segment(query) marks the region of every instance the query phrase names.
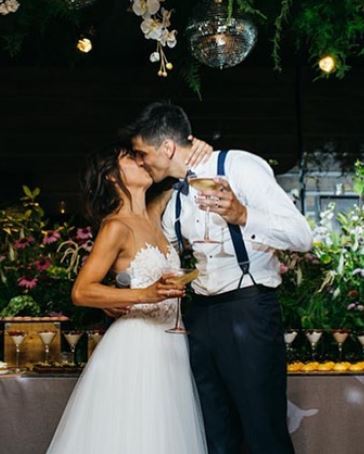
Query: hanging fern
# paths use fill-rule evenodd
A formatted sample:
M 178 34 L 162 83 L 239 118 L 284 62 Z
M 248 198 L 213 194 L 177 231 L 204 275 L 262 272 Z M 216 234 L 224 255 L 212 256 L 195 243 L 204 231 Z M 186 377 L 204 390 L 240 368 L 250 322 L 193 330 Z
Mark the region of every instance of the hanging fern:
M 200 101 L 202 101 L 201 88 L 201 81 L 200 70 L 201 64 L 191 57 L 189 63 L 181 71 L 182 76 L 185 81 L 187 85 L 198 97 Z
M 233 16 L 234 6 L 236 7 L 238 11 L 252 16 L 257 16 L 261 19 L 266 20 L 267 18 L 261 11 L 253 6 L 254 4 L 254 0 L 228 0 L 228 4 L 227 8 L 228 14 L 228 19 L 229 19 Z
M 290 9 L 293 0 L 282 0 L 280 13 L 277 17 L 274 22 L 275 31 L 273 39 L 273 48 L 272 55 L 274 63 L 274 69 L 280 71 L 282 70 L 281 65 L 280 50 L 280 46 L 282 30 L 283 23 L 287 20 Z

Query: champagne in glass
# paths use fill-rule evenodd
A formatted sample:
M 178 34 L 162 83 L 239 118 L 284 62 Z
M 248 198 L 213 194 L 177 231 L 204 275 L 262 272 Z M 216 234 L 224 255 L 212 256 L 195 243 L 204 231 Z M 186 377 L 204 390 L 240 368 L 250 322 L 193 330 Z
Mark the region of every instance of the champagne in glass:
M 163 270 L 163 274 L 165 274 L 168 281 L 173 284 L 178 285 L 186 285 L 194 280 L 198 277 L 199 273 L 198 269 L 185 269 L 183 268 L 177 269 L 172 268 Z M 184 327 L 182 323 L 181 306 L 181 299 L 179 296 L 177 299 L 177 305 L 176 322 L 174 327 L 166 330 L 167 333 L 178 334 L 188 334 L 188 332 Z
M 20 347 L 22 344 L 26 336 L 26 332 L 19 330 L 16 330 L 12 331 L 8 331 L 8 334 L 14 342 L 16 350 L 16 367 L 15 372 L 18 373 L 22 370 L 19 365 L 20 357 Z
M 70 347 L 72 354 L 72 364 L 75 365 L 75 352 L 77 344 L 83 333 L 80 331 L 74 330 L 70 330 L 72 331 L 66 331 L 65 330 L 64 335 Z
M 309 340 L 311 348 L 311 352 L 312 360 L 314 361 L 316 357 L 316 353 L 317 345 L 322 335 L 323 331 L 320 329 L 307 329 L 305 333 L 308 340 Z
M 292 356 L 292 350 L 293 352 L 292 345 L 293 343 L 296 338 L 298 333 L 296 330 L 292 329 L 289 329 L 284 332 L 284 339 L 286 347 L 287 360 L 290 361 Z
M 47 330 L 43 331 L 37 332 L 42 341 L 44 346 L 44 360 L 45 364 L 49 365 L 49 356 L 50 346 L 53 341 L 55 337 L 57 332 L 53 330 Z
M 342 361 L 343 345 L 347 338 L 349 334 L 349 331 L 344 329 L 336 329 L 338 330 L 333 330 L 332 334 L 336 342 L 338 347 L 339 357 L 339 361 Z
M 199 191 L 212 190 L 218 190 L 221 188 L 221 184 L 214 179 L 216 178 L 208 177 L 198 177 L 192 176 L 188 178 L 189 184 L 194 188 Z M 210 212 L 210 208 L 207 206 L 205 213 L 205 225 L 204 240 L 197 240 L 192 243 L 197 244 L 204 243 L 219 244 L 221 241 L 212 240 L 209 235 Z M 208 201 L 210 198 L 208 195 L 207 197 Z

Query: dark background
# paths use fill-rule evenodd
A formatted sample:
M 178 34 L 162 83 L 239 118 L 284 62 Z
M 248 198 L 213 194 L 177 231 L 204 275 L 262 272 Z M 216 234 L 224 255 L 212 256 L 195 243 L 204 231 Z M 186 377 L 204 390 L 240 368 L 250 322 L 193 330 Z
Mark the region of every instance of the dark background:
M 145 40 L 139 28 L 140 19 L 128 12 L 122 2 L 107 2 L 100 3 L 86 15 L 77 29 L 55 22 L 41 38 L 36 30 L 26 40 L 22 52 L 15 58 L 10 58 L 4 51 L 0 53 L 0 205 L 7 205 L 18 199 L 22 184 L 41 187 L 41 201 L 51 215 L 56 213 L 61 200 L 66 201 L 66 209 L 73 214 L 79 211 L 79 174 L 87 153 L 113 139 L 119 127 L 132 119 L 144 105 L 155 100 L 168 99 L 184 107 L 191 119 L 195 135 L 208 141 L 216 147 L 226 147 L 244 149 L 277 161 L 276 172 L 281 174 L 296 165 L 299 154 L 298 131 L 302 127 L 303 149 L 309 153 L 332 140 L 341 154 L 348 154 L 354 158 L 364 150 L 364 72 L 363 61 L 349 61 L 353 68 L 343 80 L 333 78 L 313 81 L 317 74 L 308 64 L 305 51 L 295 53 L 288 35 L 282 42 L 283 73 L 274 72 L 271 55 L 272 46 L 270 30 L 258 26 L 260 34 L 257 45 L 246 61 L 234 68 L 222 71 L 205 68 L 201 70 L 202 102 L 187 86 L 179 74 L 185 63 L 186 56 L 183 51 L 183 36 L 178 36 L 178 46 L 166 52 L 175 68 L 167 79 L 157 77 L 158 67 L 149 62 L 149 55 L 155 48 L 154 42 Z M 93 31 L 94 51 L 82 56 L 73 49 L 81 32 Z M 176 26 L 183 26 L 183 17 Z

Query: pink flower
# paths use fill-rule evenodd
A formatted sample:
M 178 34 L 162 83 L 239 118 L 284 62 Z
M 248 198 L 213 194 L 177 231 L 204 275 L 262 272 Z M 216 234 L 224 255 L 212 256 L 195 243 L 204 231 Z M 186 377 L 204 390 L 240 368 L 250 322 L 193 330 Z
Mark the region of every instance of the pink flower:
M 23 287 L 30 290 L 36 287 L 38 283 L 38 279 L 36 278 L 29 278 L 25 276 L 21 276 L 17 281 L 18 285 L 21 287 Z
M 30 236 L 31 237 L 23 238 L 19 239 L 14 242 L 14 245 L 15 249 L 24 249 L 30 244 L 33 242 L 34 242 L 34 238 Z
M 88 239 L 92 238 L 92 234 L 91 229 L 90 227 L 86 227 L 84 228 L 78 228 L 77 231 L 76 236 L 76 240 L 88 240 Z
M 51 261 L 50 259 L 46 257 L 43 257 L 34 262 L 34 265 L 37 270 L 41 272 L 42 271 L 47 270 L 51 265 Z
M 280 264 L 280 274 L 285 274 L 289 269 L 285 264 L 281 263 Z
M 0 263 L 6 259 L 6 256 L 5 255 L 1 255 L 0 258 Z
M 43 244 L 51 244 L 57 241 L 61 238 L 61 236 L 59 232 L 55 230 L 48 230 L 50 231 L 46 231 L 43 240 Z
M 92 250 L 93 244 L 94 244 L 92 240 L 89 240 L 85 242 L 86 243 L 81 244 L 80 248 L 82 248 L 88 252 L 90 252 Z

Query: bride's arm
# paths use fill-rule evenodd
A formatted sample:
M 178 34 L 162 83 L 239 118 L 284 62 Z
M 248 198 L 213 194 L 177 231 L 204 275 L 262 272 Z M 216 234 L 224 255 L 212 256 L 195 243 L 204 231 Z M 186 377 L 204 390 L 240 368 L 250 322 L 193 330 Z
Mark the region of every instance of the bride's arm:
M 183 295 L 183 290 L 178 289 L 174 286 L 164 283 L 161 279 L 145 289 L 121 289 L 115 288 L 102 284 L 102 281 L 122 251 L 130 240 L 130 231 L 123 223 L 117 220 L 109 220 L 101 227 L 96 239 L 91 253 L 86 262 L 80 271 L 72 290 L 72 300 L 75 305 L 85 306 L 105 309 L 106 308 L 121 308 L 140 303 L 156 303 L 165 299 Z

